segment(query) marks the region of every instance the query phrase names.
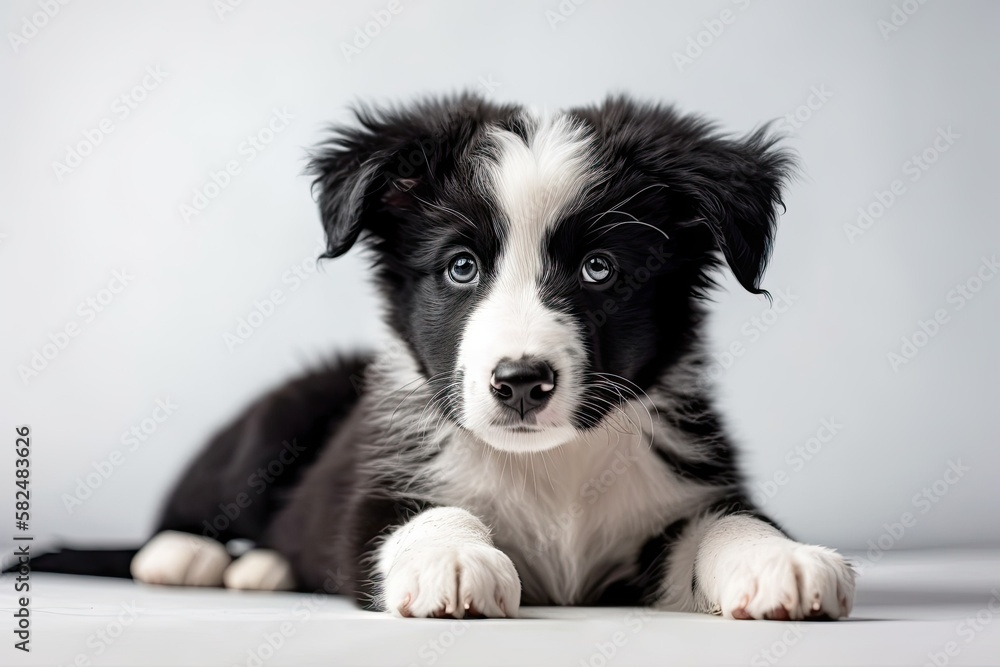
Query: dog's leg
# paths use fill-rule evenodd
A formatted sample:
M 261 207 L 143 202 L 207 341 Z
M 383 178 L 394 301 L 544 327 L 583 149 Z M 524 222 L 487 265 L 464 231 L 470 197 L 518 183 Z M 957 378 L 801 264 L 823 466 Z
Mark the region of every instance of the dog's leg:
M 261 546 L 284 547 L 289 541 L 268 542 L 268 531 L 290 488 L 297 482 L 302 471 L 310 467 L 329 438 L 329 433 L 342 424 L 358 400 L 353 381 L 355 374 L 363 372 L 365 361 L 359 359 L 328 366 L 290 382 L 253 403 L 244 413 L 216 435 L 182 475 L 165 505 L 155 537 L 138 552 L 130 567 L 134 578 L 144 582 L 177 585 L 221 586 L 231 558 L 222 544 L 234 539 L 248 539 Z M 238 589 L 272 585 L 269 567 L 257 572 L 265 562 L 257 557 L 244 561 L 227 577 Z M 274 581 L 285 584 L 285 577 L 276 575 Z
M 302 471 L 310 467 L 334 431 L 341 425 L 359 399 L 352 379 L 364 370 L 364 360 L 347 360 L 294 379 L 257 400 L 213 438 L 183 473 L 165 505 L 157 531 L 179 531 L 206 536 L 224 543 L 234 539 L 247 539 L 262 545 L 276 509 L 283 504 L 282 499 L 299 478 Z
M 519 609 L 521 588 L 518 576 L 510 557 L 494 547 L 487 527 L 475 516 L 461 508 L 443 507 L 426 510 L 390 534 L 377 553 L 376 572 L 382 579 L 382 606 L 395 615 L 410 617 L 461 617 L 473 614 L 491 617 L 515 617 Z
M 703 517 L 689 524 L 673 546 L 667 559 L 665 579 L 658 596 L 658 606 L 662 608 L 715 613 L 727 618 L 748 619 L 801 620 L 847 617 L 852 607 L 855 585 L 855 572 L 842 556 L 828 548 L 798 543 L 785 536 L 780 530 L 750 514 L 733 514 L 720 516 L 716 514 Z

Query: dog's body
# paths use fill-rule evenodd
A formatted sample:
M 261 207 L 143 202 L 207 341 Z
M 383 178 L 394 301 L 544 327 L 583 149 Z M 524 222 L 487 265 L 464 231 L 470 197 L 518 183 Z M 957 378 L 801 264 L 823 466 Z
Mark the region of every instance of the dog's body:
M 135 578 L 149 582 L 261 589 L 291 588 L 353 594 L 363 605 L 405 616 L 516 615 L 520 604 L 643 604 L 743 618 L 842 617 L 851 609 L 855 576 L 842 558 L 826 548 L 797 544 L 753 509 L 744 494 L 732 449 L 711 406 L 700 345 L 703 300 L 720 252 L 744 287 L 755 293 L 768 256 L 781 187 L 791 161 L 763 131 L 740 140 L 723 137 L 704 121 L 622 99 L 546 117 L 467 96 L 360 116 L 360 128 L 341 128 L 313 159 L 330 258 L 346 252 L 361 236 L 371 250 L 393 338 L 374 358 L 345 360 L 293 382 L 258 402 L 214 440 L 184 476 L 167 506 L 160 532 L 131 563 Z M 232 562 L 221 544 L 237 537 L 252 540 L 257 548 Z

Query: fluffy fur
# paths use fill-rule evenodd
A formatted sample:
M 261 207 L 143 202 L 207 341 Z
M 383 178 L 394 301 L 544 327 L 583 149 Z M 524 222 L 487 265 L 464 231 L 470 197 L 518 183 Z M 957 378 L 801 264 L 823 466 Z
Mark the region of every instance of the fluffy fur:
M 795 543 L 748 502 L 732 449 L 703 381 L 703 303 L 721 258 L 749 292 L 759 293 L 791 158 L 764 129 L 741 138 L 721 134 L 710 122 L 663 107 L 614 97 L 598 105 L 545 115 L 462 95 L 403 107 L 359 111 L 356 124 L 336 127 L 310 162 L 331 259 L 362 241 L 370 255 L 393 341 L 373 357 L 345 360 L 301 378 L 263 398 L 213 440 L 180 481 L 165 511 L 160 531 L 178 531 L 157 536 L 135 557 L 134 577 L 149 582 L 317 590 L 353 595 L 361 605 L 403 616 L 512 616 L 526 604 L 645 604 L 664 609 L 717 613 L 732 618 L 838 618 L 850 613 L 855 575 L 844 559 L 828 549 Z M 220 544 L 236 538 L 253 540 L 259 548 L 229 565 Z

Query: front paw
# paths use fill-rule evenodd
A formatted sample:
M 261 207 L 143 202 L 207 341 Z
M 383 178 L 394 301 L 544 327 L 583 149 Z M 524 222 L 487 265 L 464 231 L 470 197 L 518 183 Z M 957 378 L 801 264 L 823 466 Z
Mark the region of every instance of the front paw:
M 468 545 L 411 549 L 402 552 L 385 576 L 384 591 L 386 608 L 397 617 L 444 617 L 463 618 L 466 614 L 495 618 L 516 616 L 519 609 L 521 586 L 515 567 L 507 555 L 492 546 L 475 544 Z
M 720 611 L 726 618 L 745 619 L 804 620 L 835 619 L 848 616 L 853 604 L 856 573 L 844 558 L 831 549 L 788 541 L 770 544 L 759 544 L 749 548 L 740 566 L 727 575 L 721 587 Z

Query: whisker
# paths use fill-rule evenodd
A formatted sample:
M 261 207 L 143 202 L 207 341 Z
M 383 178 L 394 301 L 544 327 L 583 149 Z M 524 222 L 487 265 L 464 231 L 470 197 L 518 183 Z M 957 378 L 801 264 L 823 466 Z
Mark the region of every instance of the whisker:
M 598 228 L 598 230 L 603 230 L 596 236 L 602 236 L 607 233 L 620 226 L 630 224 L 635 224 L 650 228 L 663 236 L 668 241 L 671 239 L 667 233 L 651 224 L 637 220 L 628 220 L 615 223 Z
M 423 383 L 419 385 L 404 396 L 393 411 L 390 417 L 388 429 L 391 429 L 395 416 L 400 407 L 417 391 L 428 384 L 429 384 L 447 373 L 442 372 L 425 379 Z M 414 382 L 420 380 L 421 378 L 416 379 L 404 385 L 392 393 L 395 393 L 401 391 Z M 379 403 L 379 407 L 384 401 L 389 399 L 387 398 Z
M 627 379 L 613 374 L 591 372 L 587 374 L 598 378 L 597 382 L 590 385 L 596 387 L 610 387 L 614 389 L 623 403 L 628 405 L 633 411 L 637 420 L 642 421 L 637 408 L 632 400 L 626 401 L 621 391 L 627 392 L 635 397 L 635 401 L 646 411 L 649 420 L 651 433 L 655 428 L 653 415 L 649 408 L 650 404 L 657 412 L 655 421 L 659 422 L 659 414 L 655 404 L 645 391 Z M 635 386 L 645 396 L 646 400 L 641 399 L 636 391 L 609 378 L 616 377 Z M 646 433 L 639 424 L 629 419 L 640 433 Z
M 416 200 L 425 205 L 456 216 L 473 228 L 473 229 L 479 231 L 476 226 L 467 216 L 456 210 L 446 206 L 424 200 L 414 195 L 410 195 Z
M 635 388 L 628 390 L 635 395 L 638 401 L 639 398 L 635 391 L 641 392 L 646 401 L 652 406 L 657 416 L 657 422 L 660 418 L 656 404 L 648 394 L 647 392 L 634 382 L 622 376 L 610 373 L 592 372 L 593 375 L 607 378 L 611 378 L 612 383 L 617 379 L 630 385 Z
M 612 385 L 618 394 L 619 398 L 619 401 L 616 406 L 613 401 L 600 397 L 595 397 L 595 400 L 601 400 L 615 407 L 635 429 L 636 436 L 643 431 L 637 422 L 632 420 L 627 414 L 624 409 L 624 406 L 628 406 L 632 408 L 633 412 L 635 413 L 636 419 L 640 419 L 638 411 L 624 397 L 617 386 Z
M 548 452 L 544 450 L 541 452 L 542 456 L 542 460 L 544 471 L 545 469 L 547 479 L 549 483 L 551 489 L 555 490 L 555 487 L 548 469 L 546 461 L 548 457 Z
M 614 429 L 618 433 L 624 435 L 638 435 L 641 431 L 638 425 L 625 413 L 620 404 L 617 404 L 613 401 L 599 397 L 592 397 L 590 401 L 585 401 L 580 405 L 599 411 L 597 405 L 591 401 L 600 401 L 621 413 L 624 418 L 635 428 L 635 431 Z M 611 415 L 607 414 L 604 419 L 608 421 L 613 421 Z
M 665 184 L 659 183 L 655 183 L 639 190 L 614 206 L 609 210 L 599 214 L 590 219 L 588 222 L 591 223 L 588 227 L 601 218 L 611 212 L 619 210 L 622 206 L 626 204 L 637 196 L 651 189 L 659 187 L 666 188 L 670 188 Z
M 421 416 L 418 425 L 425 419 L 424 415 L 430 410 L 431 414 L 426 419 L 437 417 L 434 429 L 428 429 L 428 433 L 436 432 L 445 416 L 445 412 L 437 404 L 442 401 L 448 400 L 449 396 L 443 394 L 453 388 L 459 387 L 459 383 L 454 380 L 443 387 L 425 404 L 424 408 L 421 412 Z M 432 413 L 437 406 L 438 407 L 437 414 Z

